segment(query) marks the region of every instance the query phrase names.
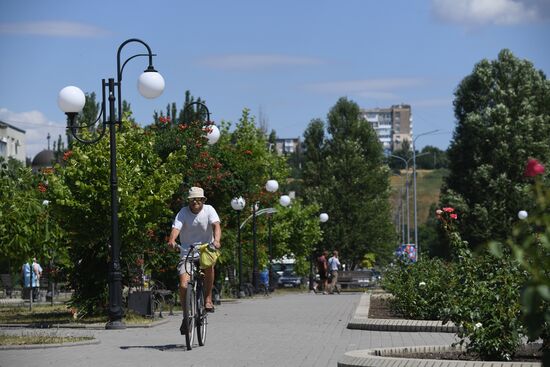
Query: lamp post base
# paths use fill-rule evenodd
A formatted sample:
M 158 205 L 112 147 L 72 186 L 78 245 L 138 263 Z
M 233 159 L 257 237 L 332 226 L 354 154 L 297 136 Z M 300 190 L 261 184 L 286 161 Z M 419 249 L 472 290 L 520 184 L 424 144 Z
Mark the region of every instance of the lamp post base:
M 108 330 L 119 330 L 126 329 L 126 327 L 125 323 L 121 320 L 113 320 L 115 321 L 110 321 L 105 325 L 105 329 Z

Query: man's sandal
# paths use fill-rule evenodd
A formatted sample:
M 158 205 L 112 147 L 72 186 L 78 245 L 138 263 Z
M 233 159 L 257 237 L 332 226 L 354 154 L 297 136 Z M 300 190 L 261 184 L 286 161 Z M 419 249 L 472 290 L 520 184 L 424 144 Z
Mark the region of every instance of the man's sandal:
M 205 305 L 205 308 L 206 312 L 212 313 L 216 310 L 215 309 L 212 303 Z

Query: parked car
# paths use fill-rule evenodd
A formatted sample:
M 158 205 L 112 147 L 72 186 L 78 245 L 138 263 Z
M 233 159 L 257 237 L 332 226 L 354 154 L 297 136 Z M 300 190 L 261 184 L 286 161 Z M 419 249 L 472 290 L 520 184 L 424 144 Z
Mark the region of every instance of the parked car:
M 278 279 L 278 286 L 281 287 L 298 287 L 302 285 L 303 283 L 303 279 L 292 271 L 287 270 L 283 272 L 282 277 L 281 275 Z

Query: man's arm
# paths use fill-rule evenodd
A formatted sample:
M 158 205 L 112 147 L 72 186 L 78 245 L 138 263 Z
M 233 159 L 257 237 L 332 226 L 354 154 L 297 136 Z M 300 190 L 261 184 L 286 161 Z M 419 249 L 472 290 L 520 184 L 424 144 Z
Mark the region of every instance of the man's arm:
M 214 222 L 213 224 L 212 222 L 213 230 L 213 234 L 214 238 L 213 242 L 215 247 L 219 249 L 221 246 L 221 227 L 220 222 Z
M 168 241 L 168 245 L 175 249 L 177 246 L 176 239 L 178 236 L 180 232 L 180 230 L 174 227 L 173 226 Z

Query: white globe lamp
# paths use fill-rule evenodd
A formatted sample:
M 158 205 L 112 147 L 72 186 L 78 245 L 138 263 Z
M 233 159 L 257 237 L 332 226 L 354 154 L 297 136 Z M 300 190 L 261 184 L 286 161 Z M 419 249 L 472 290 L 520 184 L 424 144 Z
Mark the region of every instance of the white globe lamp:
M 231 200 L 231 205 L 234 210 L 236 210 L 240 211 L 244 209 L 246 203 L 243 197 L 236 197 Z
M 290 196 L 286 195 L 282 195 L 279 200 L 280 205 L 284 207 L 286 207 L 291 203 L 291 199 Z
M 144 71 L 138 79 L 138 90 L 140 94 L 144 97 L 149 99 L 153 99 L 159 97 L 163 92 L 165 88 L 165 83 L 164 79 L 161 74 L 155 71 Z
M 266 190 L 269 192 L 276 192 L 278 189 L 279 185 L 277 181 L 272 179 L 270 180 L 268 180 L 265 186 Z
M 518 212 L 518 218 L 521 220 L 525 220 L 528 216 L 528 215 L 527 211 L 523 210 L 522 210 Z
M 58 105 L 61 110 L 66 113 L 77 113 L 81 112 L 85 104 L 85 96 L 81 89 L 77 87 L 73 86 L 67 86 L 60 91 L 58 95 Z
M 205 128 L 208 132 L 207 133 L 208 144 L 212 145 L 216 143 L 219 139 L 220 137 L 220 133 L 219 128 L 215 125 L 211 124 L 213 125 L 205 126 Z

